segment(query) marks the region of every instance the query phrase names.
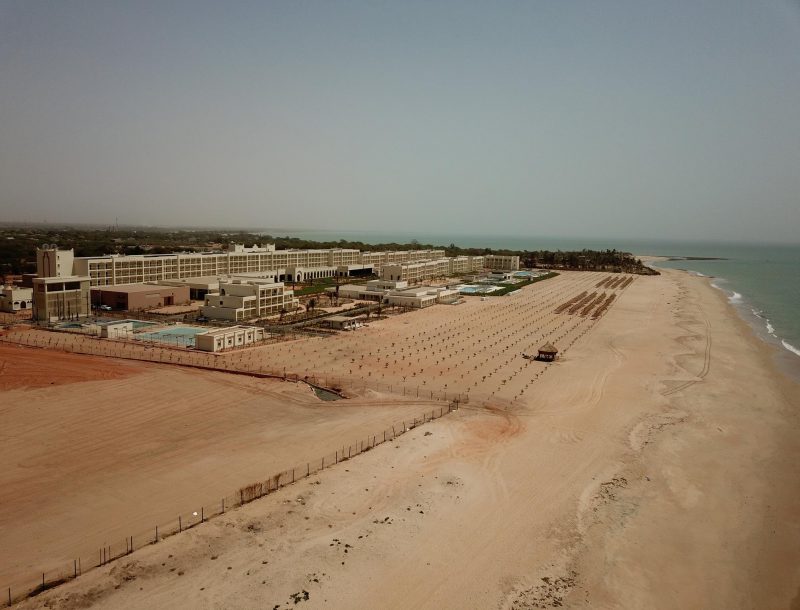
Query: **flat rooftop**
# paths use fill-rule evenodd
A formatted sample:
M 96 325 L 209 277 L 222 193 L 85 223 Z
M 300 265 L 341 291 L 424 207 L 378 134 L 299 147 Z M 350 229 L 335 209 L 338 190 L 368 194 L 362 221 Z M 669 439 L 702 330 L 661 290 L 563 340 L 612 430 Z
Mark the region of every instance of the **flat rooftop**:
M 177 288 L 181 288 L 181 286 L 176 286 L 156 284 L 122 284 L 124 285 L 119 285 L 99 287 L 91 287 L 92 292 L 104 292 L 111 293 L 111 292 L 132 294 L 130 293 L 149 293 L 161 291 L 169 291 Z

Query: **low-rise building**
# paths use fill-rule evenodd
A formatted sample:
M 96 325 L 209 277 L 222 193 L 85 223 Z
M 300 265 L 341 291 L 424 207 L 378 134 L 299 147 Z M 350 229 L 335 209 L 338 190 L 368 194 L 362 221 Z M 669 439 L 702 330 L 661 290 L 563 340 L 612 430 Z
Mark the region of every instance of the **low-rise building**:
M 217 293 L 206 294 L 205 305 L 200 309 L 207 318 L 232 321 L 241 321 L 260 318 L 286 311 L 293 311 L 298 307 L 299 303 L 292 290 L 288 288 L 283 284 L 261 279 L 254 280 L 232 279 L 234 280 L 219 283 L 219 289 Z
M 116 321 L 104 323 L 99 325 L 101 338 L 118 339 L 127 339 L 132 337 L 133 333 L 133 322 L 125 321 Z
M 92 305 L 96 307 L 103 306 L 118 310 L 139 311 L 173 305 L 182 305 L 190 303 L 190 289 L 188 285 L 178 286 L 168 286 L 152 284 L 131 284 L 101 287 L 93 287 L 91 291 Z
M 424 308 L 436 304 L 438 291 L 434 288 L 428 287 L 416 287 L 390 291 L 385 300 L 388 304 L 405 307 L 416 308 Z
M 321 321 L 322 325 L 339 330 L 351 330 L 357 328 L 361 323 L 361 319 L 357 317 L 351 317 L 340 315 L 328 316 Z
M 241 326 L 230 327 L 211 330 L 195 335 L 195 346 L 198 350 L 210 352 L 217 352 L 228 349 L 250 345 L 262 341 L 266 338 L 266 333 L 264 329 L 259 327 Z
M 4 312 L 13 313 L 21 311 L 27 311 L 32 309 L 33 289 L 29 288 L 13 286 L 3 286 L 0 290 L 0 311 Z

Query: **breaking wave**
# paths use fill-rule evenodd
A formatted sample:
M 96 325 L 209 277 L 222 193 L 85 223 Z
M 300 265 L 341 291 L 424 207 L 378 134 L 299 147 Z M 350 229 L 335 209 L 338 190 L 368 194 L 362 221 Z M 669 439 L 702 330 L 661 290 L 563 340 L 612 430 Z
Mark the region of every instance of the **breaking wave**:
M 800 350 L 787 342 L 785 340 L 781 340 L 781 342 L 784 348 L 800 357 Z

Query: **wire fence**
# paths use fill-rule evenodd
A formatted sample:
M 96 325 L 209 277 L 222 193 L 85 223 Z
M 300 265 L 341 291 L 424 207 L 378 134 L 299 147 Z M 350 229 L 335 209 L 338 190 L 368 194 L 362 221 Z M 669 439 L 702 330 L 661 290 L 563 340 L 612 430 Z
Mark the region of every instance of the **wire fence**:
M 324 456 L 272 474 L 261 480 L 251 482 L 226 495 L 180 512 L 171 521 L 155 524 L 149 529 L 135 531 L 112 543 L 101 546 L 91 555 L 79 555 L 57 568 L 47 570 L 6 586 L 7 604 L 11 605 L 69 581 L 92 569 L 103 566 L 131 554 L 137 549 L 157 543 L 165 538 L 193 528 L 213 518 L 275 492 L 298 481 L 317 475 L 323 471 L 371 450 L 386 442 L 390 442 L 421 425 L 440 418 L 458 409 L 460 403 L 456 400 L 449 403 L 422 413 L 419 417 L 399 422 L 375 434 L 340 447 Z
M 344 389 L 354 392 L 370 390 L 426 400 L 469 402 L 468 394 L 396 382 L 387 383 L 356 376 L 305 374 L 273 369 L 254 359 L 245 358 L 233 359 L 221 358 L 214 354 L 189 350 L 176 350 L 162 345 L 118 339 L 108 339 L 78 334 L 55 332 L 48 330 L 29 331 L 25 330 L 0 334 L 0 342 L 25 346 L 60 350 L 80 354 L 176 365 L 197 369 L 281 380 L 305 384 L 341 395 Z

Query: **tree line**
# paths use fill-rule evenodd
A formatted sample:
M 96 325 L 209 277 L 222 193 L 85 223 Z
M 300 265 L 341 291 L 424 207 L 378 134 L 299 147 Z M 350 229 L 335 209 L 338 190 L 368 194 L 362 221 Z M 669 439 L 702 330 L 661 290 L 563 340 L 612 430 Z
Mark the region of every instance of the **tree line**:
M 520 255 L 522 266 L 561 269 L 583 269 L 601 271 L 620 271 L 644 274 L 658 274 L 629 253 L 613 250 L 600 251 L 588 250 L 575 251 L 519 250 L 488 248 L 464 248 L 452 243 L 448 245 L 425 244 L 415 240 L 406 243 L 392 242 L 373 244 L 360 241 L 337 240 L 317 241 L 288 236 L 274 236 L 261 233 L 242 231 L 169 229 L 149 228 L 98 228 L 38 226 L 34 227 L 0 227 L 0 275 L 36 272 L 36 248 L 46 244 L 56 244 L 62 248 L 73 248 L 77 257 L 114 254 L 154 254 L 222 250 L 230 243 L 241 243 L 247 246 L 274 243 L 277 249 L 345 248 L 369 251 L 440 249 L 448 256 L 497 254 L 502 255 Z

